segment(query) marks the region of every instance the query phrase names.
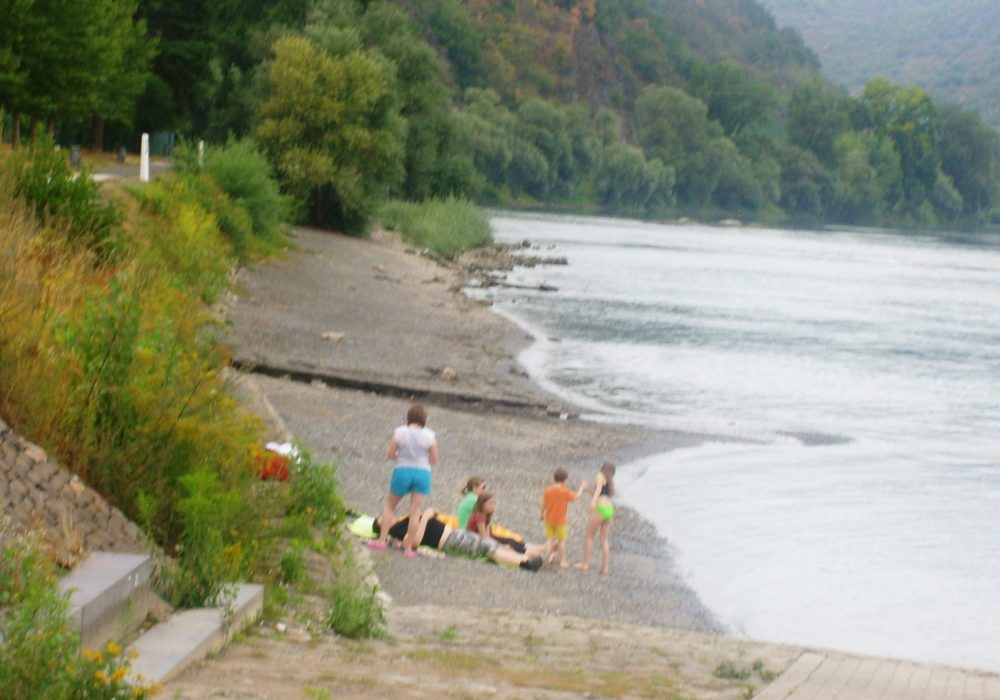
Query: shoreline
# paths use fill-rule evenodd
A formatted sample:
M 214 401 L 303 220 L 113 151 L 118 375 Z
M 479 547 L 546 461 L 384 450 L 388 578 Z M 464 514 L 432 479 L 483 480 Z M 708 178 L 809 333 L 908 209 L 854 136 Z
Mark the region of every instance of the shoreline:
M 468 273 L 482 264 L 436 262 L 423 257 L 392 234 L 377 232 L 369 241 L 298 228 L 296 238 L 301 250 L 238 275 L 239 296 L 229 305 L 237 363 L 279 366 L 304 373 L 301 381 L 257 374 L 257 383 L 288 429 L 320 459 L 338 461 L 341 490 L 347 505 L 373 514 L 381 507 L 390 469 L 384 458 L 385 443 L 409 403 L 405 388 L 427 397 L 430 427 L 437 432 L 442 454 L 428 504 L 447 512 L 457 505 L 460 487 L 472 473 L 482 473 L 498 497 L 497 520 L 535 542 L 542 538 L 538 512 L 541 494 L 557 465 L 569 469 L 571 482 L 592 481 L 600 463 L 609 458 L 619 463 L 702 443 L 713 436 L 578 419 L 578 408 L 536 384 L 517 364 L 517 354 L 535 340 L 516 323 L 460 291 Z M 384 589 L 398 605 L 471 605 L 547 614 L 573 614 L 619 622 L 723 634 L 727 632 L 684 581 L 654 524 L 622 505 L 612 533 L 611 576 L 546 568 L 536 575 L 455 559 L 406 561 L 391 554 L 370 557 Z M 571 506 L 569 559 L 578 562 L 587 515 L 584 503 Z M 361 383 L 349 388 L 315 378 L 322 375 L 354 377 Z M 483 398 L 482 403 L 435 401 L 435 397 L 458 394 Z M 521 402 L 520 408 L 499 411 L 497 401 Z M 372 390 L 382 384 L 402 389 L 391 394 Z

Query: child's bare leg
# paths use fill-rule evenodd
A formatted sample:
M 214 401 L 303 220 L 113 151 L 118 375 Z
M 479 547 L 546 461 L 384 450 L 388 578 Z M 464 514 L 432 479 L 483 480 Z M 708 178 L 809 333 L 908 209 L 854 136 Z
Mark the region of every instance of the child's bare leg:
M 612 521 L 609 520 L 602 523 L 600 537 L 601 541 L 602 561 L 602 566 L 599 573 L 603 575 L 608 573 L 609 569 L 609 560 L 610 554 L 609 537 Z
M 562 541 L 557 538 L 555 538 L 549 541 L 550 550 L 551 552 L 548 558 L 547 563 L 551 565 L 558 559 L 561 563 L 562 566 L 565 566 L 565 552 Z
M 583 556 L 581 562 L 574 567 L 579 570 L 588 570 L 589 564 L 593 543 L 594 537 L 601 521 L 599 516 L 595 514 L 588 523 L 585 533 Z
M 414 546 L 415 536 L 417 532 L 423 504 L 424 498 L 423 494 L 414 493 L 410 493 L 410 503 L 408 527 L 406 535 L 403 542 L 405 552 L 410 552 L 417 547 Z
M 570 565 L 567 560 L 566 547 L 566 540 L 559 540 L 558 544 L 559 552 L 560 568 L 568 568 Z

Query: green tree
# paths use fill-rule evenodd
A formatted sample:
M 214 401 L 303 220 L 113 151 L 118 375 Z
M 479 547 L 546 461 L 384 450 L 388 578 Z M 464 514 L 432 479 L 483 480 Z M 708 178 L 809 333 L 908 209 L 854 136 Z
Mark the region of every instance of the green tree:
M 941 162 L 941 169 L 953 182 L 962 199 L 962 217 L 966 222 L 975 223 L 982 219 L 997 202 L 1000 197 L 1000 139 L 995 131 L 984 122 L 977 113 L 965 110 L 953 105 L 943 105 L 940 111 L 941 125 L 938 143 L 938 152 Z
M 676 194 L 680 202 L 700 206 L 708 203 L 727 160 L 735 157 L 736 148 L 732 142 L 723 136 L 721 126 L 707 118 L 707 107 L 704 102 L 676 88 L 670 87 L 652 87 L 643 91 L 635 105 L 635 112 L 639 142 L 648 157 L 660 159 L 665 165 L 673 167 L 676 173 Z
M 810 151 L 827 167 L 834 163 L 834 143 L 841 134 L 851 129 L 851 113 L 854 102 L 844 90 L 817 80 L 801 85 L 794 89 L 789 99 L 786 126 L 789 144 Z
M 899 157 L 902 179 L 902 188 L 907 212 L 915 214 L 930 196 L 938 179 L 940 161 L 937 152 L 937 134 L 940 124 L 936 108 L 930 96 L 919 88 L 899 86 L 884 79 L 877 78 L 868 82 L 865 86 L 861 100 L 866 112 L 867 120 L 877 135 L 890 138 Z
M 618 140 L 602 149 L 595 176 L 595 190 L 598 202 L 605 208 L 617 212 L 638 215 L 653 209 L 672 204 L 673 200 L 672 190 L 674 179 L 673 169 L 665 165 L 658 159 L 646 160 L 641 150 Z
M 744 69 L 731 61 L 712 64 L 698 63 L 688 84 L 688 91 L 707 105 L 709 119 L 717 121 L 721 125 L 726 136 L 738 142 L 740 136 L 749 130 L 763 129 L 771 120 L 778 101 L 776 91 L 768 85 L 752 81 Z
M 268 74 L 270 95 L 261 106 L 260 121 L 256 133 L 259 141 L 268 152 L 287 190 L 301 203 L 311 202 L 310 220 L 318 224 L 335 226 L 354 233 L 363 231 L 380 199 L 403 176 L 402 153 L 403 124 L 392 88 L 392 67 L 383 58 L 357 49 L 338 56 L 330 55 L 309 38 L 288 36 L 277 40 L 273 46 L 274 58 Z

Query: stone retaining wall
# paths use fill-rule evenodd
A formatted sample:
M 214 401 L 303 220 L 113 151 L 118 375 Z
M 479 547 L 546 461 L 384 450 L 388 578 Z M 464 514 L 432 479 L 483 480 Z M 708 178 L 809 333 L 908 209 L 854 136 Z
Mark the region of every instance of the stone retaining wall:
M 40 447 L 24 439 L 0 419 L 0 508 L 15 530 L 39 532 L 60 564 L 70 567 L 92 551 L 143 552 L 142 536 L 137 526 L 99 494 L 53 459 Z

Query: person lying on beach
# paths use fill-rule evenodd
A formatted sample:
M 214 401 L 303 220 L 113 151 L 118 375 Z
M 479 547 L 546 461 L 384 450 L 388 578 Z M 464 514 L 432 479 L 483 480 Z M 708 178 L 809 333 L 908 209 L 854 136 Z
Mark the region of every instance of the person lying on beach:
M 515 565 L 520 568 L 537 572 L 543 564 L 547 549 L 545 545 L 525 544 L 525 552 L 519 552 L 512 547 L 492 539 L 481 537 L 477 534 L 468 530 L 456 529 L 434 509 L 428 508 L 421 515 L 418 521 L 414 539 L 416 544 L 438 550 L 448 554 L 477 558 L 486 558 L 499 564 Z M 406 537 L 409 525 L 406 521 L 409 516 L 404 516 L 390 527 L 387 534 L 398 541 Z M 380 521 L 376 519 L 373 524 L 373 530 L 381 535 Z

